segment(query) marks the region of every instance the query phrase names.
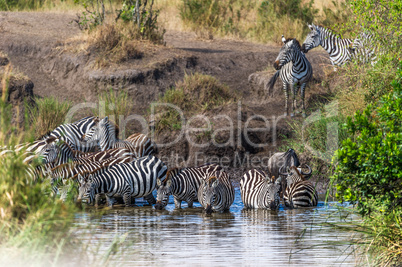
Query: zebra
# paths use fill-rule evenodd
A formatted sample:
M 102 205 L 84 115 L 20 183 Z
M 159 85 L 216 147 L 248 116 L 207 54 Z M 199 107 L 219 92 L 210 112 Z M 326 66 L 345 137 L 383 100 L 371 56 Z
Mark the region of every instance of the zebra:
M 363 64 L 370 62 L 373 67 L 376 64 L 377 60 L 376 52 L 376 48 L 373 44 L 374 42 L 374 38 L 372 34 L 365 32 L 363 32 L 352 41 L 349 48 L 352 54 L 354 59 L 360 63 L 365 63 Z
M 304 207 L 317 206 L 318 200 L 318 195 L 313 184 L 310 182 L 305 180 L 303 173 L 299 171 L 297 167 L 293 166 L 287 168 L 287 173 L 281 173 L 281 175 L 286 175 L 287 185 L 284 195 L 284 202 L 286 207 L 295 208 Z M 309 167 L 310 171 L 311 173 L 311 168 Z
M 231 182 L 227 173 L 223 171 L 217 171 L 216 173 L 206 179 L 203 180 L 199 188 L 198 193 L 198 199 L 200 203 L 204 208 L 207 214 L 211 214 L 213 211 L 218 212 L 227 211 L 234 202 L 235 195 L 234 188 Z
M 84 164 L 81 164 L 74 162 L 63 164 L 54 168 L 49 171 L 49 175 L 51 179 L 52 190 L 54 195 L 57 195 L 58 192 L 60 192 L 59 188 L 64 185 L 66 185 L 69 178 L 75 182 L 80 174 L 83 175 L 94 172 L 94 171 L 105 170 L 109 167 L 118 164 L 125 163 L 129 163 L 135 159 L 131 156 L 121 156 L 116 158 L 112 157 L 102 161 L 91 161 Z
M 339 35 L 334 34 L 331 30 L 322 26 L 312 24 L 307 26 L 312 30 L 307 36 L 302 46 L 302 52 L 306 53 L 310 50 L 320 45 L 329 53 L 330 60 L 335 72 L 337 70 L 337 66 L 342 66 L 352 58 L 354 52 L 350 50 L 350 48 L 353 40 L 345 38 L 343 39 L 338 36 Z
M 260 208 L 275 210 L 279 208 L 280 201 L 280 197 L 279 193 L 281 188 L 281 176 L 277 179 L 274 177 L 270 178 L 262 171 L 253 169 L 244 174 L 244 175 L 240 182 L 240 188 L 242 201 L 245 208 L 253 209 Z
M 91 142 L 89 143 L 98 142 L 99 149 L 103 151 L 107 149 L 114 148 L 122 147 L 127 148 L 134 153 L 137 158 L 139 157 L 137 152 L 133 144 L 129 141 L 122 140 L 118 139 L 118 128 L 113 122 L 109 121 L 108 117 L 103 118 L 105 119 L 100 120 L 98 124 L 91 129 L 83 138 L 85 142 Z
M 155 144 L 144 134 L 139 133 L 135 133 L 126 138 L 125 142 L 126 141 L 131 142 L 134 147 L 138 157 L 148 156 L 149 155 L 153 155 L 157 153 L 157 149 L 156 144 Z
M 154 207 L 159 210 L 163 209 L 168 204 L 169 196 L 173 194 L 175 206 L 176 210 L 181 208 L 181 202 L 184 201 L 188 203 L 188 207 L 191 208 L 194 201 L 198 201 L 198 195 L 197 197 L 198 190 L 202 181 L 217 171 L 219 171 L 223 168 L 216 164 L 206 164 L 197 167 L 177 168 L 169 169 L 167 173 L 166 178 L 163 182 L 159 179 L 157 180 L 158 186 L 156 204 Z
M 117 196 L 122 196 L 125 206 L 131 206 L 131 197 L 137 198 L 144 197 L 148 200 L 149 204 L 154 204 L 146 197 L 151 195 L 157 184 L 157 179 L 165 178 L 167 167 L 161 160 L 153 156 L 147 156 L 135 160 L 129 163 L 123 163 L 111 166 L 106 170 L 100 172 L 96 171 L 92 173 L 85 179 L 81 179 L 78 198 L 78 201 L 86 200 L 88 204 L 94 203 L 95 195 L 100 194 L 105 194 L 109 206 L 113 205 L 112 197 Z
M 83 142 L 83 139 L 87 133 L 89 131 L 95 127 L 99 122 L 99 117 L 86 117 L 82 119 L 73 123 L 63 124 L 57 127 L 52 131 L 41 138 L 45 140 L 50 137 L 57 138 L 67 143 L 73 150 L 77 150 L 85 152 L 91 151 L 95 149 L 97 144 L 98 139 L 91 142 Z
M 27 143 L 16 145 L 15 147 L 11 148 L 4 147 L 0 153 L 0 158 L 7 153 L 15 153 L 20 154 L 24 158 L 23 163 L 32 163 L 35 158 L 39 158 L 39 164 L 44 164 L 55 161 L 57 157 L 57 148 L 56 144 L 59 139 L 52 137 L 44 140 L 37 140 L 31 143 Z
M 271 91 L 279 75 L 281 78 L 285 95 L 285 113 L 288 117 L 288 102 L 289 86 L 292 93 L 293 93 L 292 110 L 291 116 L 293 117 L 296 110 L 296 97 L 299 86 L 301 90 L 302 112 L 303 117 L 306 117 L 304 100 L 305 96 L 305 88 L 308 81 L 312 78 L 313 72 L 312 66 L 305 56 L 301 49 L 299 42 L 295 39 L 288 38 L 284 43 L 275 61 L 274 66 L 277 71 L 268 83 L 269 87 Z

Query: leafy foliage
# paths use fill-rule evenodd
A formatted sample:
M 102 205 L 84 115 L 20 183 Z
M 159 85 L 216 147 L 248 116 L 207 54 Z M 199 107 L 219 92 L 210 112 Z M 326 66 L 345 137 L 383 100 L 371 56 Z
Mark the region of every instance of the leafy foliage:
M 369 215 L 371 212 L 376 211 L 387 213 L 395 209 L 401 209 L 402 197 L 402 104 L 402 62 L 396 77 L 392 84 L 394 90 L 383 96 L 376 107 L 370 105 L 362 112 L 357 112 L 352 120 L 350 117 L 346 125 L 351 135 L 356 136 L 354 139 L 350 138 L 342 142 L 342 148 L 337 151 L 336 156 L 339 162 L 333 179 L 337 184 L 337 197 L 341 200 L 356 203 L 359 213 L 363 215 Z

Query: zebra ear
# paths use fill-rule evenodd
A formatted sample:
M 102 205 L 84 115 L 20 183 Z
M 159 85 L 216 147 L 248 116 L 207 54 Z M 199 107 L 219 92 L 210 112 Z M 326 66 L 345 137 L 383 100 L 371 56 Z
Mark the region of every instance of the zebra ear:
M 166 186 L 169 187 L 171 186 L 172 182 L 170 179 L 166 182 Z
M 217 187 L 219 183 L 219 180 L 217 179 L 212 183 L 212 187 Z
M 157 178 L 157 186 L 161 186 L 162 182 L 161 183 L 161 179 Z
M 312 22 L 311 26 L 309 23 L 308 26 L 310 29 L 310 30 L 314 30 L 314 24 Z

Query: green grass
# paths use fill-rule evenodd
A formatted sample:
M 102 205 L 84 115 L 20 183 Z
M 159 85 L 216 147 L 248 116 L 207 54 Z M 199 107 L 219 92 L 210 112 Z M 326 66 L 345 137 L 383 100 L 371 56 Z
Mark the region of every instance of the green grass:
M 28 107 L 30 114 L 29 116 L 32 120 L 36 138 L 40 137 L 64 123 L 65 118 L 68 112 L 72 106 L 72 103 L 67 101 L 60 101 L 52 97 L 47 98 L 36 98 L 35 101 L 36 105 L 33 107 Z
M 98 108 L 93 109 L 93 115 L 96 116 L 102 117 L 108 116 L 110 120 L 118 124 L 121 117 L 123 119 L 130 114 L 132 106 L 129 98 L 127 93 L 123 89 L 115 90 L 111 89 L 100 94 L 98 98 Z
M 164 95 L 159 98 L 158 103 L 168 103 L 173 105 L 181 111 L 185 118 L 197 114 L 203 113 L 211 110 L 217 107 L 236 101 L 237 97 L 230 93 L 228 86 L 221 83 L 215 78 L 211 76 L 198 73 L 190 74 L 191 75 L 186 74 L 183 81 L 177 82 L 175 87 L 166 91 Z M 156 130 L 161 131 L 165 129 L 176 130 L 180 130 L 182 127 L 182 123 L 181 114 L 175 109 L 171 107 L 160 107 L 155 110 L 157 115 Z

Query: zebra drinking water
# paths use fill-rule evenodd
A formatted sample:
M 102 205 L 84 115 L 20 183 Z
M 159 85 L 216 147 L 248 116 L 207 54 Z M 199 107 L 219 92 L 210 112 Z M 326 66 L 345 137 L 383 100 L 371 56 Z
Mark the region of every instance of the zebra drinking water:
M 163 182 L 159 179 L 158 179 L 157 202 L 154 208 L 160 210 L 164 208 L 168 204 L 169 196 L 173 195 L 174 198 L 175 208 L 180 209 L 182 200 L 188 202 L 188 207 L 192 207 L 194 201 L 198 201 L 198 197 L 197 195 L 200 185 L 202 181 L 210 176 L 217 171 L 221 170 L 220 166 L 216 164 L 206 164 L 197 167 L 179 168 L 175 168 L 168 170 L 166 178 Z
M 217 171 L 214 175 L 203 180 L 198 191 L 198 199 L 200 203 L 204 208 L 207 214 L 211 214 L 213 211 L 218 212 L 227 211 L 234 202 L 235 194 L 234 188 L 231 182 L 227 173 L 223 171 Z
M 167 168 L 162 161 L 153 156 L 149 156 L 140 158 L 129 163 L 123 163 L 111 166 L 106 170 L 95 172 L 90 174 L 87 179 L 81 181 L 79 192 L 78 201 L 87 200 L 89 204 L 93 203 L 96 195 L 105 193 L 109 206 L 113 206 L 113 201 L 110 200 L 114 196 L 122 196 L 125 206 L 131 206 L 131 197 L 136 198 L 149 196 L 156 187 L 157 183 L 157 179 L 165 178 Z
M 275 180 L 275 176 L 271 180 L 264 172 L 257 170 L 253 169 L 244 174 L 244 175 L 240 182 L 241 197 L 245 208 L 252 208 L 250 209 L 263 208 L 273 210 L 278 210 L 280 202 L 280 198 L 279 194 L 281 187 L 281 177 Z
M 305 96 L 305 90 L 307 82 L 312 78 L 313 72 L 312 66 L 305 56 L 301 49 L 299 42 L 295 39 L 287 39 L 281 49 L 275 61 L 274 66 L 277 71 L 269 82 L 269 90 L 272 90 L 279 75 L 281 78 L 285 95 L 285 114 L 288 115 L 288 104 L 289 86 L 293 95 L 291 116 L 294 116 L 294 112 L 296 111 L 296 96 L 300 86 L 302 105 L 302 113 L 303 117 L 306 117 L 304 100 Z
M 287 172 L 279 174 L 287 176 L 286 181 L 287 179 L 287 187 L 284 194 L 284 201 L 286 207 L 296 208 L 303 207 L 317 206 L 318 199 L 318 195 L 313 184 L 310 182 L 305 180 L 304 173 L 294 166 L 290 166 L 292 167 L 287 167 Z M 311 174 L 311 169 L 307 164 L 306 166 L 310 169 Z

